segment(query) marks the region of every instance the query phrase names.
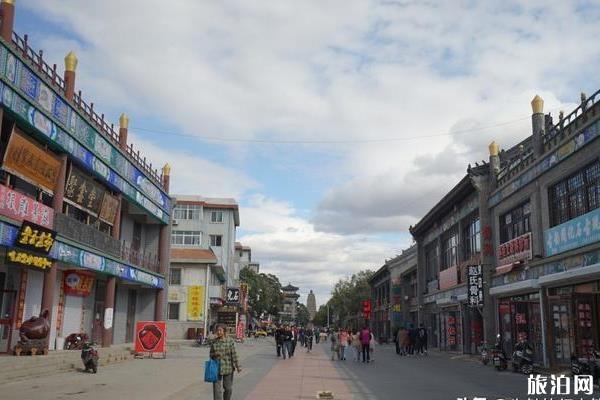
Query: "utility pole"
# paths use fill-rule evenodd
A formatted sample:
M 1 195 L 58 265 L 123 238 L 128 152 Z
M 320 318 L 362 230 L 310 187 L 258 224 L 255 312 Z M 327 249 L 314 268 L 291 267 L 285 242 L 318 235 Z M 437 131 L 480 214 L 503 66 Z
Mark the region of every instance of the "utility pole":
M 330 307 L 328 303 L 327 308 L 327 327 L 329 330 L 330 324 Z

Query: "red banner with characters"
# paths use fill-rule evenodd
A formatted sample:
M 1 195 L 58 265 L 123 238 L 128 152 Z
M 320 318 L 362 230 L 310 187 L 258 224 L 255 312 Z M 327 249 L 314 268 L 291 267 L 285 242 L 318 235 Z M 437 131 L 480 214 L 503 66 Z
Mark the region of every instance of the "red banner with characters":
M 3 185 L 0 185 L 0 214 L 18 221 L 27 220 L 49 229 L 53 229 L 54 213 L 53 209 L 27 196 L 17 192 Z
M 90 294 L 94 284 L 94 275 L 83 271 L 77 270 L 68 270 L 63 272 L 63 282 L 64 294 L 74 296 L 85 297 Z
M 163 321 L 138 321 L 136 324 L 135 347 L 135 353 L 160 353 L 166 356 L 166 323 Z

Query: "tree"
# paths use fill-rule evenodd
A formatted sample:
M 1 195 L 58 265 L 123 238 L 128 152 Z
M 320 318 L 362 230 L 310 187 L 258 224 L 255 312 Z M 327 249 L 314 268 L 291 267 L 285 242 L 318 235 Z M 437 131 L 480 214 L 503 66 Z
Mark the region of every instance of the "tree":
M 363 270 L 353 275 L 349 278 L 339 280 L 335 285 L 332 292 L 332 296 L 326 305 L 330 305 L 330 311 L 333 320 L 337 323 L 345 321 L 349 318 L 353 318 L 361 313 L 362 309 L 362 300 L 370 299 L 371 295 L 371 289 L 369 284 L 369 280 L 372 276 L 374 272 L 370 270 Z
M 273 315 L 277 315 L 282 308 L 282 297 L 281 284 L 276 276 L 271 274 L 257 273 L 248 268 L 243 268 L 240 272 L 240 280 L 248 284 L 248 302 L 252 315 L 257 318 L 268 314 Z
M 310 319 L 310 315 L 309 314 L 308 309 L 305 305 L 301 303 L 297 303 L 296 308 L 296 321 L 297 325 L 302 326 L 306 326 L 308 323 Z
M 328 318 L 327 311 L 327 305 L 321 305 L 317 311 L 313 320 L 313 323 L 317 326 L 327 326 L 327 316 Z

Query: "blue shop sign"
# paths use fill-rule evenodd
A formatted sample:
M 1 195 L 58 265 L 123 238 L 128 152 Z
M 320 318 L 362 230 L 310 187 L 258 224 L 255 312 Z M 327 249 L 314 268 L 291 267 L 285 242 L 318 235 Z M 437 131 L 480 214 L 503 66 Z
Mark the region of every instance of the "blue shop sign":
M 545 254 L 548 257 L 558 254 L 593 243 L 600 241 L 600 209 L 595 210 L 549 229 L 544 232 Z

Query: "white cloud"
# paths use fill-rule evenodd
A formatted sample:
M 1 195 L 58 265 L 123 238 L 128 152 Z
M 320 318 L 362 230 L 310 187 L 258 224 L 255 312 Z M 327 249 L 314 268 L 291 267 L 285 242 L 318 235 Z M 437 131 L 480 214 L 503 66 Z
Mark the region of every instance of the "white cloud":
M 240 211 L 244 229 L 251 231 L 238 239 L 253 249 L 253 258 L 261 262 L 261 272 L 277 273 L 283 285 L 289 282 L 300 287 L 300 292 L 304 297 L 312 289 L 317 297 L 317 301 L 320 305 L 329 298 L 332 286 L 338 279 L 367 268 L 377 269 L 383 264 L 385 256 L 392 256 L 407 243 L 390 243 L 377 241 L 374 237 L 363 235 L 342 235 L 334 233 L 317 232 L 310 222 L 298 216 L 296 210 L 288 203 L 257 195 L 252 197 L 242 204 Z
M 208 197 L 229 197 L 240 198 L 245 192 L 261 187 L 258 183 L 243 172 L 219 164 L 205 159 L 195 154 L 193 150 L 186 150 L 180 149 L 172 150 L 158 143 L 144 139 L 137 135 L 128 134 L 132 141 L 146 158 L 160 162 L 162 166 L 167 163 L 171 166 L 170 194 L 198 194 Z

